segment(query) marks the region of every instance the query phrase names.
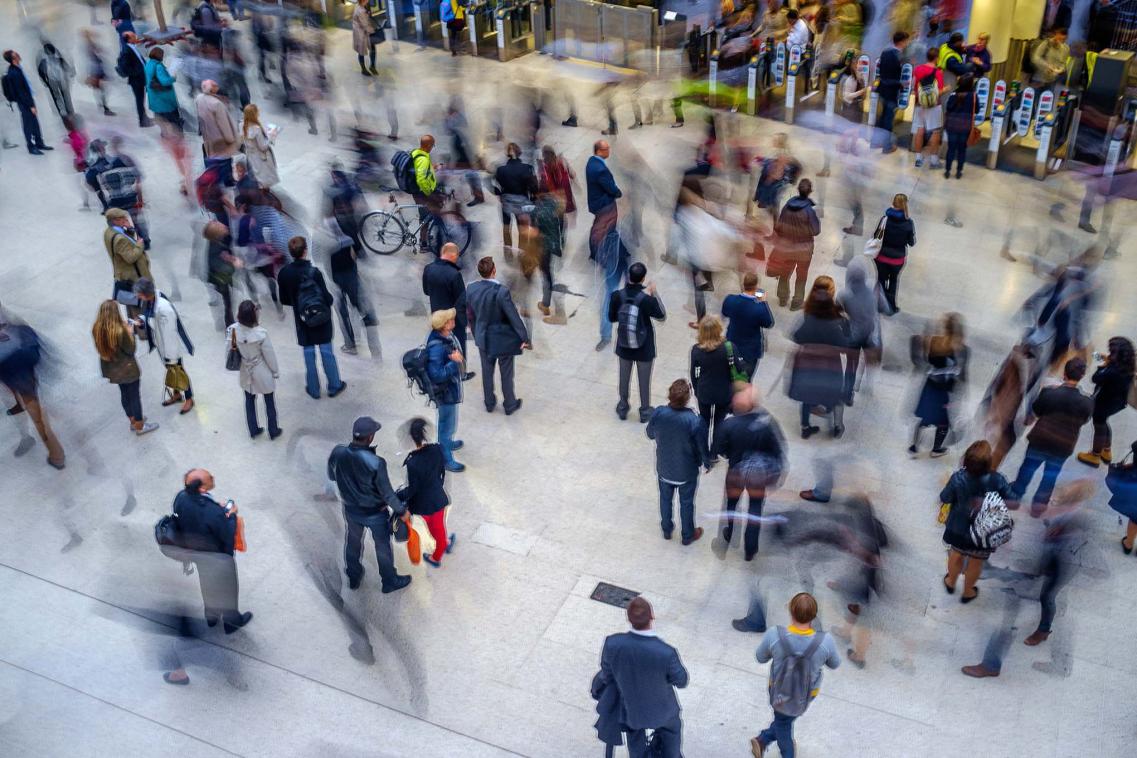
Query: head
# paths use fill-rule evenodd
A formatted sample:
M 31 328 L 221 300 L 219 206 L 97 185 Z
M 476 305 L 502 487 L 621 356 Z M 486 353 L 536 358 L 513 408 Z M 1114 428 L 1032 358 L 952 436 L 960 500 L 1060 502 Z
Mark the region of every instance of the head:
M 117 301 L 107 299 L 100 304 L 92 330 L 92 334 L 97 352 L 103 360 L 111 360 L 118 351 L 121 338 L 126 329 Z
M 799 627 L 809 627 L 817 616 L 818 606 L 814 597 L 808 593 L 803 592 L 795 595 L 791 600 L 788 607 L 793 624 Z
M 894 196 L 892 203 L 892 208 L 902 212 L 905 218 L 909 218 L 909 212 L 908 195 L 901 193 L 899 193 Z
M 208 492 L 214 488 L 215 484 L 212 474 L 206 470 L 201 468 L 190 469 L 184 476 L 183 483 L 186 491 L 194 494 Z
M 243 124 L 242 129 L 246 137 L 251 126 L 262 126 L 259 117 L 259 109 L 255 104 L 250 103 L 243 108 Z
M 442 247 L 440 251 L 440 258 L 452 263 L 456 263 L 459 256 L 459 248 L 454 242 L 447 242 Z
M 1087 368 L 1086 361 L 1080 357 L 1075 357 L 1066 361 L 1063 369 L 1064 381 L 1077 384 L 1084 376 Z
M 429 134 L 425 134 L 420 139 L 420 149 L 425 152 L 430 153 L 435 145 L 435 138 Z
M 370 416 L 364 416 L 356 419 L 353 424 L 352 431 L 352 439 L 354 444 L 371 446 L 376 432 L 381 428 L 381 424 Z
M 698 346 L 705 350 L 714 350 L 723 344 L 724 339 L 723 332 L 723 324 L 719 317 L 712 315 L 708 315 L 699 321 L 698 328 Z
M 431 326 L 433 330 L 448 336 L 455 327 L 456 319 L 456 310 L 452 308 L 431 312 Z
M 238 323 L 248 328 L 252 328 L 258 326 L 258 314 L 259 308 L 256 303 L 250 300 L 245 300 L 238 305 L 237 318 Z
M 160 47 L 156 46 L 149 51 L 148 56 L 149 59 L 161 62 L 164 60 L 164 50 Z
M 417 448 L 422 448 L 427 439 L 427 430 L 428 422 L 424 419 L 420 417 L 415 417 L 410 421 L 408 431 L 409 435 Z
M 201 87 L 202 92 L 208 95 L 215 95 L 219 90 L 219 85 L 215 81 L 207 79 L 202 82 Z
M 1068 38 L 1068 31 L 1066 28 L 1058 27 L 1051 31 L 1051 38 L 1055 43 L 1064 44 Z
M 295 236 L 289 240 L 288 249 L 291 257 L 295 260 L 302 260 L 307 254 L 307 242 L 305 238 L 301 236 Z
M 742 292 L 749 294 L 755 294 L 759 287 L 759 275 L 755 272 L 747 272 L 742 279 Z
M 654 616 L 652 607 L 648 601 L 642 597 L 638 596 L 630 601 L 627 607 L 627 616 L 629 623 L 634 630 L 641 631 L 646 631 L 651 629 Z
M 804 306 L 804 312 L 809 315 L 824 319 L 833 319 L 841 316 L 841 310 L 836 301 L 836 288 L 834 280 L 825 274 L 816 278 L 806 299 Z
M 245 177 L 248 173 L 247 156 L 241 153 L 236 153 L 232 158 L 232 162 L 233 172 L 236 179 L 239 180 Z
M 123 209 L 115 208 L 110 208 L 104 213 L 108 226 L 115 227 L 115 226 L 125 228 L 132 225 L 132 220 L 129 213 Z
M 808 198 L 812 193 L 813 189 L 812 182 L 808 179 L 802 178 L 797 185 L 798 194 L 800 198 Z
M 557 160 L 557 156 L 555 150 L 549 145 L 542 146 L 542 160 L 547 164 L 554 164 Z
M 643 284 L 647 273 L 647 267 L 641 262 L 637 261 L 629 267 L 627 277 L 630 284 Z
M 796 22 L 800 17 L 800 15 L 798 11 L 794 9 L 789 9 L 786 14 L 787 20 L 792 24 Z
M 990 473 L 992 466 L 992 447 L 986 440 L 980 440 L 971 444 L 965 451 L 962 462 L 963 469 L 972 477 L 980 477 Z
M 599 140 L 594 143 L 593 150 L 593 154 L 602 158 L 603 159 L 607 159 L 610 155 L 610 146 L 608 142 L 604 140 Z
M 506 147 L 506 155 L 508 159 L 519 159 L 523 152 L 518 144 L 510 142 Z
M 929 47 L 926 53 L 926 60 L 928 63 L 937 64 L 939 56 L 939 51 L 938 47 Z
M 905 31 L 897 31 L 893 36 L 893 45 L 899 49 L 904 50 L 910 42 L 910 34 Z
M 759 399 L 758 390 L 752 385 L 746 385 L 733 394 L 731 406 L 733 411 L 736 415 L 748 413 L 759 406 Z
M 133 293 L 137 296 L 139 300 L 148 303 L 156 300 L 157 292 L 156 288 L 152 280 L 146 277 L 142 277 L 135 282 L 133 288 Z
M 956 91 L 960 93 L 969 93 L 974 91 L 975 87 L 975 79 L 974 75 L 969 73 L 959 77 L 956 86 Z
M 485 256 L 478 261 L 477 270 L 482 279 L 492 279 L 496 273 L 496 267 L 493 258 L 490 256 Z
M 10 49 L 4 51 L 3 56 L 4 60 L 9 64 L 18 66 L 21 59 L 18 53 Z
M 1127 374 L 1132 376 L 1135 372 L 1135 352 L 1133 343 L 1127 338 L 1119 336 L 1111 337 L 1108 343 L 1108 354 L 1110 364 L 1120 368 Z
M 990 39 L 990 34 L 986 32 L 981 32 L 978 36 L 974 46 L 977 51 L 981 51 L 986 50 Z
M 668 404 L 672 409 L 679 410 L 687 407 L 689 403 L 691 395 L 691 386 L 687 379 L 678 379 L 671 383 L 668 392 Z
M 965 48 L 964 35 L 960 32 L 953 32 L 949 38 L 947 43 L 949 48 L 956 51 L 961 51 Z

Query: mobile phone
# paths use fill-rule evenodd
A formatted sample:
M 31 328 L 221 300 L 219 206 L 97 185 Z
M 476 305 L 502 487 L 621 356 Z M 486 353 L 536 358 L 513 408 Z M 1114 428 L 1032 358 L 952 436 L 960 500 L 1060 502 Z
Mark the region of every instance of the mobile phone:
M 235 501 L 232 499 L 228 499 L 226 502 L 225 509 L 230 512 L 235 506 Z
M 756 290 L 756 296 L 760 298 L 765 297 L 765 290 L 760 288 Z

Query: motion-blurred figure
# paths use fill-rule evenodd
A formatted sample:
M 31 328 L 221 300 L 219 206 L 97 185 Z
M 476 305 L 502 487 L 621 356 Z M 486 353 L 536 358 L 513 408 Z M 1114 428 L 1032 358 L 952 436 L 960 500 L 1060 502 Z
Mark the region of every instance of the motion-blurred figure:
M 930 457 L 938 457 L 948 453 L 945 443 L 951 426 L 954 406 L 953 396 L 959 383 L 967 381 L 970 352 L 965 343 L 962 319 L 956 312 L 943 315 L 935 334 L 916 338 L 918 346 L 913 348 L 913 358 L 919 360 L 916 366 L 923 368 L 925 377 L 915 411 L 918 419 L 908 451 L 911 456 L 918 455 L 921 431 L 928 426 L 935 426 L 935 435 Z
M 65 453 L 51 427 L 40 401 L 38 390 L 37 371 L 43 356 L 42 342 L 33 328 L 14 319 L 0 306 L 0 381 L 15 398 L 16 404 L 8 409 L 8 415 L 13 416 L 26 412 L 31 418 L 42 441 L 48 452 L 47 463 L 54 468 L 62 470 L 65 466 Z M 22 440 L 16 455 L 22 454 L 19 449 L 27 449 Z
M 44 42 L 42 51 L 37 55 L 37 73 L 44 84 L 60 117 L 64 119 L 73 114 L 74 110 L 71 99 L 71 82 L 75 75 L 75 69 L 63 56 L 61 52 L 50 42 Z

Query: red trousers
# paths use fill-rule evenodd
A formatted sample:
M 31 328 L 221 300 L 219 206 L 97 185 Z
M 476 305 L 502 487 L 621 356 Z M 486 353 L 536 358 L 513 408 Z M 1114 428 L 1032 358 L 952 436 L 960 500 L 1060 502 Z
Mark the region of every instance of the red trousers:
M 436 562 L 441 560 L 444 554 L 448 544 L 447 534 L 445 521 L 446 509 L 444 508 L 430 515 L 422 516 L 432 537 L 435 541 L 436 545 L 431 557 Z

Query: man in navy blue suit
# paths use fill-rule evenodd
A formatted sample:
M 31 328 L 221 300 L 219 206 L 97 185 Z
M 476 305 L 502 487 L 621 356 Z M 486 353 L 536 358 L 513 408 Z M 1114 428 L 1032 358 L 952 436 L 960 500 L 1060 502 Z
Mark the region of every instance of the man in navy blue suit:
M 645 731 L 652 729 L 660 745 L 662 758 L 681 758 L 681 723 L 679 704 L 673 688 L 685 688 L 689 678 L 676 649 L 662 641 L 651 628 L 654 617 L 651 605 L 641 597 L 636 597 L 628 605 L 627 616 L 632 628 L 627 632 L 610 635 L 606 638 L 601 655 L 601 671 L 593 681 L 593 697 L 597 699 L 606 687 L 616 686 L 621 704 L 622 728 L 627 734 L 630 758 L 647 758 L 652 754 Z
M 3 54 L 3 58 L 9 65 L 8 71 L 3 77 L 3 93 L 8 101 L 16 104 L 19 110 L 28 151 L 34 155 L 41 155 L 42 151 L 55 149 L 44 144 L 38 121 L 33 92 L 30 82 L 20 65 L 21 57 L 14 50 L 6 50 Z
M 608 142 L 601 140 L 594 143 L 594 154 L 589 158 L 586 168 L 587 202 L 589 211 L 594 217 L 589 237 L 590 260 L 596 261 L 604 269 L 605 295 L 600 304 L 600 340 L 596 346 L 598 352 L 604 349 L 611 341 L 612 326 L 607 317 L 611 295 L 619 286 L 624 267 L 619 265 L 622 255 L 619 250 L 610 256 L 598 256 L 602 244 L 607 240 L 609 244 L 619 245 L 618 237 L 609 238 L 610 233 L 615 232 L 618 218 L 616 200 L 623 196 L 605 162 L 610 154 L 610 146 Z

